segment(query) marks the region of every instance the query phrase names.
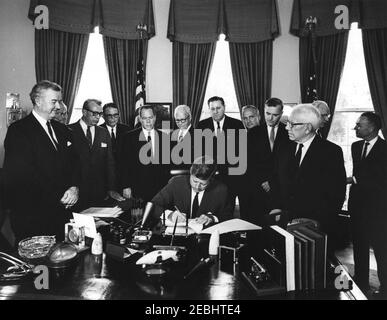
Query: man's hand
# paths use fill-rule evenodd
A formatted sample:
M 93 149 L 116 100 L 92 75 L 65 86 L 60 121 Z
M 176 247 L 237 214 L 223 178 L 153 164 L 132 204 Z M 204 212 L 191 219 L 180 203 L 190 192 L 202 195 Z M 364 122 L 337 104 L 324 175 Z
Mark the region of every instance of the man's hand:
M 167 218 L 173 222 L 175 222 L 177 218 L 178 220 L 178 222 L 185 222 L 186 220 L 186 214 L 185 214 L 177 210 L 170 213 Z
M 67 209 L 75 205 L 78 200 L 79 196 L 79 190 L 77 187 L 73 186 L 74 187 L 70 187 L 64 194 L 60 201 L 65 207 Z
M 196 218 L 196 222 L 200 224 L 204 224 L 202 225 L 206 226 L 214 222 L 213 217 L 212 219 L 210 215 L 202 214 L 200 217 Z
M 270 215 L 272 215 L 277 214 L 282 212 L 282 210 L 280 209 L 274 209 L 270 211 L 269 214 Z
M 268 191 L 269 193 L 271 189 L 268 181 L 266 181 L 262 183 L 261 186 L 264 190 L 264 191 L 268 193 Z
M 132 196 L 132 190 L 129 186 L 128 188 L 123 189 L 123 197 L 127 199 L 130 199 Z
M 112 191 L 108 191 L 109 198 L 110 196 L 113 199 L 117 201 L 122 201 L 126 200 L 124 196 L 123 198 L 118 192 L 114 191 L 110 190 Z

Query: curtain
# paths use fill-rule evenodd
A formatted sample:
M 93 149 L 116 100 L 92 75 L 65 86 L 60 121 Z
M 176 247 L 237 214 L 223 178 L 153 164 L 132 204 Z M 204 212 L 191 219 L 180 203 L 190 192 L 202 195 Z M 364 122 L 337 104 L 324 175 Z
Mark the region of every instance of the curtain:
M 139 40 L 132 40 L 118 39 L 104 36 L 103 38 L 105 54 L 108 68 L 113 100 L 118 106 L 121 116 L 122 122 L 132 127 L 135 121 L 135 107 L 136 85 L 137 66 L 139 58 Z M 143 56 L 145 61 L 147 56 L 147 40 L 143 40 Z M 146 64 L 144 60 L 144 76 L 146 74 L 145 70 Z
M 345 60 L 348 37 L 348 30 L 342 33 L 321 37 L 317 37 L 316 42 L 316 56 L 317 60 L 316 73 L 316 86 L 318 98 L 328 103 L 332 116 L 334 114 L 338 91 L 340 82 Z M 299 49 L 300 65 L 300 82 L 302 102 L 306 103 L 309 102 L 307 92 L 310 79 L 313 72 L 311 70 L 313 66 L 312 47 L 312 40 L 304 37 L 300 39 Z M 327 127 L 323 129 L 322 134 L 325 139 L 328 135 L 331 122 Z
M 215 51 L 216 45 L 215 43 L 196 44 L 185 43 L 176 41 L 173 44 L 173 103 L 174 107 L 181 104 L 185 104 L 190 106 L 193 120 L 192 121 L 194 127 L 198 124 L 202 110 L 208 79 Z
M 53 81 L 62 86 L 63 92 L 63 100 L 68 108 L 68 118 L 70 120 L 75 98 L 78 91 L 88 43 L 89 35 L 64 32 L 51 29 L 45 30 L 35 30 L 35 56 L 36 78 L 38 82 L 42 80 L 48 80 Z
M 382 29 L 366 30 L 362 30 L 363 40 L 363 46 L 370 91 L 374 107 L 377 114 L 381 117 L 384 130 L 383 131 L 384 137 L 387 137 L 387 28 Z
M 236 43 L 230 42 L 230 56 L 233 76 L 237 99 L 240 109 L 245 105 L 250 104 L 254 105 L 259 108 L 261 114 L 263 114 L 263 108 L 265 100 L 271 96 L 272 69 L 273 39 L 256 43 Z

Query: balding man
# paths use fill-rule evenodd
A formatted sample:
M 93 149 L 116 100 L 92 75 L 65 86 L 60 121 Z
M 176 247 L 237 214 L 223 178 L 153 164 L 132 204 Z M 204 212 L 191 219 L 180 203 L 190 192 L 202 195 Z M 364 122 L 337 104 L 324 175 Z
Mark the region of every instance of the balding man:
M 242 107 L 242 113 L 241 111 L 242 117 L 242 121 L 247 131 L 255 127 L 259 126 L 261 118 L 260 115 L 258 108 L 257 108 L 253 105 L 247 105 Z
M 304 104 L 296 106 L 292 111 L 286 126 L 289 137 L 293 142 L 280 151 L 277 161 L 275 191 L 279 207 L 288 211 L 291 218 L 309 218 L 319 222 L 322 230 L 328 233 L 331 253 L 334 247 L 333 241 L 335 220 L 341 209 L 345 198 L 346 188 L 346 175 L 344 166 L 343 153 L 340 147 L 317 136 L 316 132 L 320 123 L 320 115 L 317 109 L 311 104 Z
M 348 206 L 351 218 L 356 282 L 364 291 L 367 291 L 369 284 L 369 254 L 370 246 L 374 247 L 373 248 L 377 264 L 378 275 L 380 283 L 380 292 L 385 299 L 387 295 L 387 202 L 386 198 L 387 192 L 387 150 L 386 141 L 377 135 L 381 127 L 381 120 L 379 116 L 371 112 L 365 112 L 358 119 L 355 126 L 356 136 L 362 140 L 352 143 L 353 176 L 349 179 L 352 184 L 350 191 Z
M 329 107 L 325 101 L 320 100 L 316 100 L 311 104 L 316 107 L 320 113 L 321 117 L 321 119 L 319 127 L 316 132 L 320 137 L 326 139 L 326 138 L 328 134 L 327 129 L 323 128 L 327 128 L 330 120 L 331 115 Z
M 33 106 L 32 113 L 23 119 L 12 124 L 9 128 L 4 142 L 5 152 L 4 169 L 7 206 L 11 209 L 11 223 L 17 241 L 30 236 L 49 235 L 56 235 L 58 240 L 64 237 L 63 229 L 65 224 L 70 216 L 66 209 L 72 207 L 78 200 L 79 170 L 78 163 L 70 130 L 64 125 L 53 119 L 62 101 L 62 88 L 57 84 L 46 80 L 38 83 L 33 87 L 30 96 Z

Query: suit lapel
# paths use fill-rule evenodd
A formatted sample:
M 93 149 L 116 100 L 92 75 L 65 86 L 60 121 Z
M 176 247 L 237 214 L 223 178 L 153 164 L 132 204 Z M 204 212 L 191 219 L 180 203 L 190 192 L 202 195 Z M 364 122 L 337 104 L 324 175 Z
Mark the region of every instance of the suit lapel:
M 30 114 L 32 127 L 34 128 L 34 129 L 38 134 L 39 140 L 41 140 L 43 144 L 46 144 L 52 152 L 57 152 L 57 150 L 53 144 L 53 143 L 46 132 L 32 113 Z M 55 134 L 57 134 L 56 132 L 55 130 Z
M 320 138 L 317 136 L 315 136 L 304 157 L 299 168 L 300 169 L 299 172 L 301 171 L 305 171 L 305 170 L 309 165 L 311 163 L 311 159 L 315 158 L 316 156 L 316 152 L 318 152 L 318 146 L 320 142 Z

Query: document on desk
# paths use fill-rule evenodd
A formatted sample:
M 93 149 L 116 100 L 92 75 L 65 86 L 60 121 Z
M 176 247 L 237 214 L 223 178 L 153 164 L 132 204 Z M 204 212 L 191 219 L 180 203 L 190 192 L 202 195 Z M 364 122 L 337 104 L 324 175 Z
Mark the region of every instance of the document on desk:
M 74 221 L 77 226 L 83 226 L 85 230 L 85 235 L 86 237 L 95 238 L 97 233 L 96 226 L 95 222 L 93 217 L 91 216 L 86 215 L 77 213 L 73 213 L 73 215 Z
M 237 231 L 261 230 L 262 228 L 259 226 L 243 220 L 241 219 L 232 219 L 214 225 L 201 231 L 201 233 L 206 234 L 211 234 L 215 231 L 218 230 L 220 235 L 221 234 Z
M 115 207 L 92 207 L 82 211 L 82 212 L 79 213 L 86 215 L 91 216 L 98 218 L 115 218 L 119 217 L 122 212 L 123 214 L 123 210 L 119 207 L 117 206 Z
M 174 228 L 175 222 L 168 218 L 172 212 L 171 210 L 167 210 L 162 214 L 160 218 L 163 223 L 164 220 L 166 229 L 164 234 L 172 234 Z M 188 234 L 192 234 L 199 233 L 201 232 L 203 228 L 203 224 L 199 223 L 197 223 L 196 219 L 188 219 Z M 181 221 L 179 218 L 176 228 L 175 234 L 184 234 L 184 236 L 187 232 L 186 227 L 186 220 L 182 218 L 181 217 Z M 165 214 L 166 218 L 164 218 L 164 214 Z

